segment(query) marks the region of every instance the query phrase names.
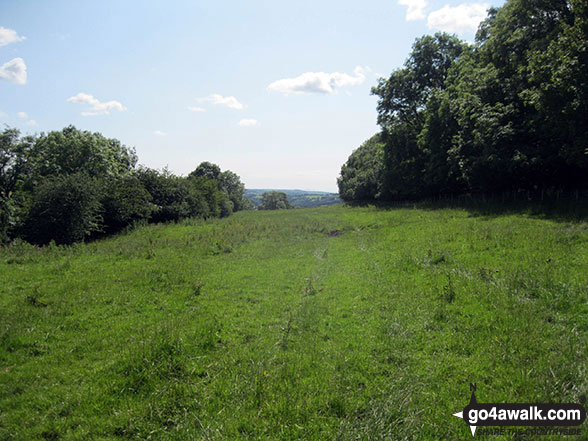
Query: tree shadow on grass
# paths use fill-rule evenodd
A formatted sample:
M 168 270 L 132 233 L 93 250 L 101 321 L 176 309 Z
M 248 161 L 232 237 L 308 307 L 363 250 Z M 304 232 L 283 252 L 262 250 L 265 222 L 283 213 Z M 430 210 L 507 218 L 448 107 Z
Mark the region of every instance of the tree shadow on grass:
M 490 197 L 463 195 L 459 197 L 421 200 L 413 201 L 391 201 L 387 202 L 365 201 L 345 203 L 350 206 L 364 207 L 373 206 L 381 210 L 392 210 L 402 208 L 411 208 L 432 211 L 447 209 L 459 209 L 467 211 L 473 217 L 478 217 L 490 219 L 510 215 L 525 215 L 537 218 L 569 223 L 588 222 L 588 196 L 577 197 L 573 195 L 566 197 L 540 200 L 531 198 L 507 199 L 500 197 Z

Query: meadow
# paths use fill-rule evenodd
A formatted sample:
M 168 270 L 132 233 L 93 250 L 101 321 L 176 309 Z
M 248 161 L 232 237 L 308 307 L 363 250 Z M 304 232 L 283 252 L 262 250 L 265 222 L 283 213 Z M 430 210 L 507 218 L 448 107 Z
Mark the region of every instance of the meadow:
M 578 402 L 588 391 L 588 222 L 517 211 L 487 213 L 461 208 L 402 207 L 387 209 L 336 206 L 322 208 L 238 213 L 228 218 L 143 226 L 123 234 L 81 245 L 34 247 L 20 241 L 0 250 L 0 440 L 411 440 L 472 439 L 464 421 L 452 416 L 469 402 L 469 382 L 476 383 L 479 402 Z M 588 430 L 584 426 L 582 436 L 573 439 L 588 439 Z M 512 439 L 504 436 L 478 437 L 482 439 Z

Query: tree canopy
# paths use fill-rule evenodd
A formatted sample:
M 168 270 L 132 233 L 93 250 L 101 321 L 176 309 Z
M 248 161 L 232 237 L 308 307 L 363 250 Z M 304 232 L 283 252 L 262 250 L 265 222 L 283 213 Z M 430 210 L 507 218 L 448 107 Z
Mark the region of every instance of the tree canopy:
M 382 153 L 369 154 L 365 145 L 353 153 L 342 169 L 339 180 L 340 196 L 347 200 L 420 198 L 433 195 L 472 192 L 484 193 L 519 190 L 578 188 L 587 184 L 588 166 L 588 82 L 588 16 L 586 0 L 508 0 L 503 7 L 490 9 L 486 20 L 480 24 L 474 46 L 460 41 L 455 37 L 440 33 L 417 39 L 405 64 L 371 90 L 379 98 L 377 107 Z M 376 184 L 367 176 L 374 176 L 372 170 L 378 170 Z M 362 190 L 369 181 L 370 192 Z
M 262 203 L 257 209 L 264 210 L 292 209 L 294 208 L 289 202 L 286 194 L 282 192 L 272 191 L 270 192 L 266 192 L 261 195 L 261 199 Z
M 228 170 L 221 172 L 220 166 L 204 161 L 187 177 L 176 176 L 165 169 L 161 171 L 136 166 L 137 158 L 134 150 L 123 145 L 119 140 L 107 138 L 100 134 L 82 131 L 70 126 L 60 131 L 54 131 L 36 136 L 21 137 L 18 129 L 6 128 L 0 135 L 0 243 L 18 237 L 40 245 L 53 241 L 61 245 L 119 231 L 138 222 L 156 222 L 175 221 L 188 217 L 210 217 L 227 216 L 243 207 L 244 186 L 236 174 Z

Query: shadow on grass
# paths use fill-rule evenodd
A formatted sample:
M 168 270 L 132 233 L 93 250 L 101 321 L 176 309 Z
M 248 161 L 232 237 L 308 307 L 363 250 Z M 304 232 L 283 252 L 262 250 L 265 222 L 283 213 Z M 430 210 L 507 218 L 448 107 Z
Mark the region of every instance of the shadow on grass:
M 391 210 L 401 208 L 412 208 L 425 210 L 460 209 L 467 211 L 472 217 L 494 218 L 507 215 L 522 214 L 543 219 L 547 219 L 559 222 L 588 222 L 588 196 L 579 197 L 571 196 L 563 198 L 553 198 L 541 200 L 521 197 L 517 198 L 489 197 L 463 195 L 458 197 L 450 198 L 431 199 L 412 201 L 391 201 L 387 202 L 373 201 L 345 202 L 348 206 L 365 207 L 372 206 L 382 210 Z

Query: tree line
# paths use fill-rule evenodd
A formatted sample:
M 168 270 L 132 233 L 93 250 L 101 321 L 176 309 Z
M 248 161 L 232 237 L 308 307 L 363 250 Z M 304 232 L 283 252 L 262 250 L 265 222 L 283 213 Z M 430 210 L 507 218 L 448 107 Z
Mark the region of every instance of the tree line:
M 378 120 L 381 130 L 352 153 L 342 168 L 338 182 L 340 197 L 347 201 L 400 200 L 469 193 L 489 194 L 510 191 L 555 191 L 586 188 L 588 172 L 588 3 L 584 0 L 508 0 L 502 7 L 489 9 L 488 16 L 480 25 L 473 46 L 445 32 L 417 39 L 405 64 L 371 89 L 378 98 Z
M 36 136 L 22 136 L 16 128 L 6 128 L 0 135 L 0 243 L 19 238 L 35 244 L 46 244 L 52 241 L 58 244 L 66 244 L 114 233 L 140 222 L 168 222 L 190 217 L 225 217 L 236 211 L 252 207 L 251 202 L 243 196 L 245 190 L 239 176 L 229 170 L 222 171 L 218 165 L 203 161 L 186 177 L 177 176 L 165 169 L 160 171 L 137 165 L 137 153 L 117 140 L 69 126 L 60 131 L 54 131 Z

